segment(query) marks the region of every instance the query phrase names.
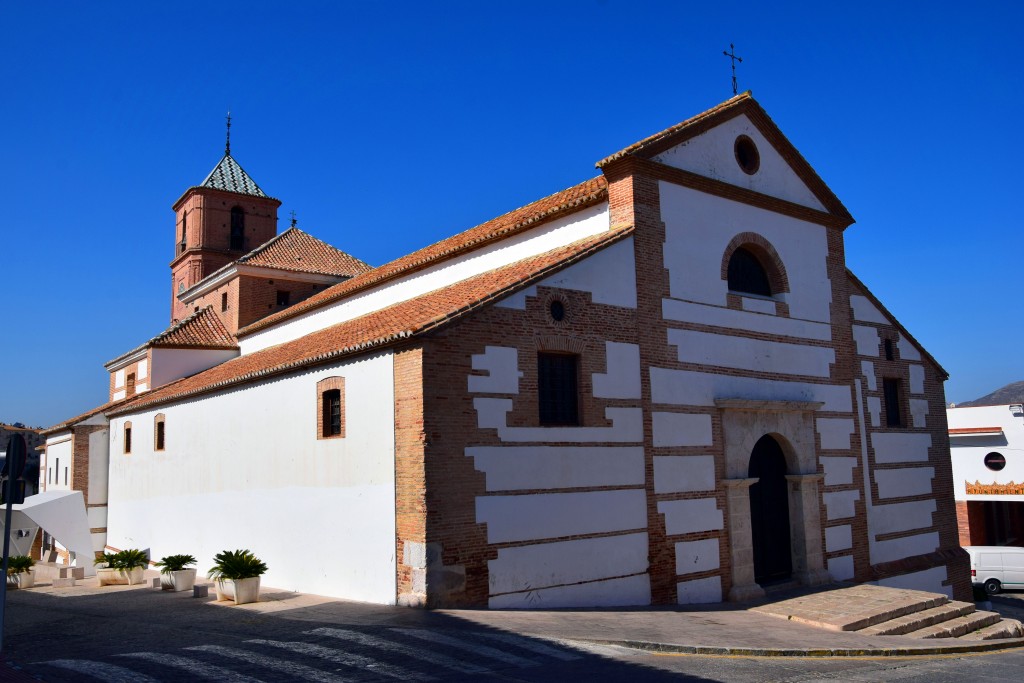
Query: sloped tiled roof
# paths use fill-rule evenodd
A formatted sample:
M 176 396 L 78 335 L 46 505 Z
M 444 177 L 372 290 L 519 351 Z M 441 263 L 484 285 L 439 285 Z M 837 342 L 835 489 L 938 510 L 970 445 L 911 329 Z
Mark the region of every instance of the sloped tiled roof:
M 194 396 L 296 370 L 301 367 L 331 362 L 343 357 L 390 345 L 436 329 L 554 273 L 632 234 L 632 225 L 611 230 L 473 277 L 455 284 L 419 296 L 355 319 L 322 329 L 295 340 L 235 358 L 202 372 L 148 392 L 129 407 L 133 410 Z M 126 411 L 119 409 L 109 414 L 115 415 Z
M 226 154 L 210 173 L 200 186 L 260 197 L 268 197 L 263 191 L 251 178 L 234 159 L 230 154 Z
M 785 160 L 827 210 L 831 214 L 844 223 L 843 227 L 853 222 L 853 217 L 842 203 L 753 97 L 750 90 L 735 96 L 708 110 L 630 145 L 623 149 L 597 162 L 596 167 L 603 168 L 610 163 L 627 156 L 649 159 L 666 150 L 706 131 L 735 116 L 746 115 L 766 139 Z
M 72 427 L 76 424 L 105 411 L 115 407 L 120 407 L 135 401 L 142 394 L 137 394 L 130 397 L 111 401 L 40 431 L 43 436 L 48 436 Z
M 670 138 L 685 130 L 696 127 L 703 122 L 719 118 L 722 114 L 734 109 L 739 113 L 737 105 L 747 102 L 754 102 L 751 93 L 747 91 L 737 95 L 714 107 L 632 144 L 621 150 L 597 162 L 596 166 L 600 168 L 617 159 L 640 152 L 663 140 Z
M 141 345 L 106 363 L 106 368 L 146 348 L 156 347 L 211 349 L 238 349 L 237 341 L 224 325 L 221 319 L 214 311 L 211 305 L 202 309 L 181 320 Z
M 255 322 L 239 331 L 239 337 L 275 324 L 281 320 L 315 309 L 387 280 L 418 270 L 455 255 L 470 251 L 534 226 L 542 221 L 590 206 L 607 198 L 607 182 L 603 176 L 599 176 L 505 214 L 475 227 L 361 274 L 351 279 L 333 286 L 293 306 Z
M 291 227 L 237 260 L 237 263 L 294 271 L 350 277 L 372 270 L 368 264 L 324 242 L 295 227 Z

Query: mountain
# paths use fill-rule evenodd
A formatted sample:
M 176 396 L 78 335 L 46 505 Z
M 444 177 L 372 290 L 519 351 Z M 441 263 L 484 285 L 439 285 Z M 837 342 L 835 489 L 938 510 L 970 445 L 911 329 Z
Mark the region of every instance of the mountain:
M 955 407 L 973 407 L 1024 403 L 1024 381 L 1018 381 L 1009 384 L 989 394 L 977 399 L 967 402 L 957 403 Z

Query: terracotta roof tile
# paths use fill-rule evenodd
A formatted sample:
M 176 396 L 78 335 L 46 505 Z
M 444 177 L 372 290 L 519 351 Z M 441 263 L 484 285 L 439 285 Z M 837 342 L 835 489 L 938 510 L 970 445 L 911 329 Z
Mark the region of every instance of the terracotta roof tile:
M 600 168 L 615 160 L 640 151 L 653 144 L 687 129 L 695 126 L 705 120 L 719 115 L 728 110 L 746 101 L 754 101 L 749 90 L 737 95 L 710 109 L 686 120 L 645 138 L 597 162 L 596 166 Z
M 259 247 L 238 259 L 237 263 L 301 272 L 336 275 L 350 277 L 372 270 L 368 264 L 318 239 L 295 227 L 291 227 Z
M 240 330 L 239 337 L 273 325 L 282 320 L 321 307 L 358 291 L 427 266 L 455 255 L 473 250 L 496 240 L 529 228 L 544 220 L 581 209 L 607 198 L 607 182 L 603 176 L 599 176 L 510 212 L 463 232 L 335 285 L 285 310 L 266 317 Z
M 386 346 L 433 330 L 529 285 L 622 239 L 633 232 L 632 226 L 618 228 L 503 267 L 351 320 L 314 332 L 299 339 L 238 357 L 203 372 L 144 394 L 130 409 L 142 408 L 261 379 L 307 366 L 331 362 L 343 357 Z M 119 409 L 110 414 L 125 412 Z
M 212 306 L 206 306 L 163 331 L 143 344 L 106 363 L 106 368 L 146 348 L 155 347 L 218 349 L 238 349 L 237 341 L 224 325 L 221 319 L 214 311 Z
M 76 424 L 115 407 L 120 407 L 135 401 L 144 394 L 137 394 L 132 397 L 111 401 L 45 429 L 39 431 L 44 437 L 70 428 Z

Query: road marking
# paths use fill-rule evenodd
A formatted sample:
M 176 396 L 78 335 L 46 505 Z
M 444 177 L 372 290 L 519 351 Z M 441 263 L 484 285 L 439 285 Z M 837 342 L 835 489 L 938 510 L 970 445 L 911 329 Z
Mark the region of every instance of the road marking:
M 300 664 L 281 660 L 265 656 L 246 650 L 214 645 L 192 646 L 185 649 L 193 651 L 207 652 L 251 663 L 287 674 L 293 678 L 324 683 L 350 683 L 354 679 L 347 678 Z
M 47 665 L 63 668 L 94 677 L 109 683 L 159 683 L 158 680 L 127 668 L 96 661 L 61 659 L 42 662 Z
M 364 669 L 382 675 L 404 680 L 432 681 L 437 679 L 431 676 L 381 662 L 375 659 L 349 652 L 340 651 L 335 649 L 309 643 L 291 641 L 289 642 L 258 639 L 244 641 L 248 643 L 271 646 L 298 653 L 318 657 L 333 662 Z
M 391 631 L 423 640 L 467 651 L 479 656 L 489 657 L 516 666 L 524 667 L 531 666 L 538 666 L 540 662 L 528 658 L 517 656 L 489 646 L 471 643 L 459 639 L 423 629 L 392 628 Z
M 192 659 L 171 654 L 148 652 L 137 652 L 115 655 L 119 657 L 130 657 L 154 662 L 160 664 L 185 670 L 195 676 L 206 679 L 236 683 L 264 683 L 259 679 L 247 676 L 219 666 L 203 663 Z
M 427 650 L 419 649 L 407 646 L 392 640 L 369 635 L 359 632 L 326 627 L 304 632 L 309 635 L 325 636 L 357 643 L 366 646 L 404 654 L 412 658 L 464 673 L 488 673 L 488 669 Z
M 580 659 L 581 655 L 568 650 L 564 650 L 533 640 L 528 637 L 502 633 L 480 632 L 472 632 L 472 636 L 495 640 L 500 642 L 565 661 L 572 661 Z

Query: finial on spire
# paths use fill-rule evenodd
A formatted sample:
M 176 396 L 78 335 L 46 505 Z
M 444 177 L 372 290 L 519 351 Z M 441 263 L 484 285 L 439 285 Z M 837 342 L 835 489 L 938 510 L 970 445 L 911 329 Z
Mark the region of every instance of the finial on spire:
M 730 42 L 730 52 L 723 51 L 723 55 L 730 57 L 732 64 L 732 86 L 734 97 L 738 91 L 735 66 L 738 60 L 741 64 L 743 60 L 735 54 L 734 45 Z
M 228 110 L 226 118 L 226 129 L 226 138 L 225 155 L 230 157 L 230 137 L 231 117 L 230 110 Z
M 297 223 L 296 213 L 293 209 L 290 213 L 291 213 L 291 226 L 289 227 L 296 227 Z

